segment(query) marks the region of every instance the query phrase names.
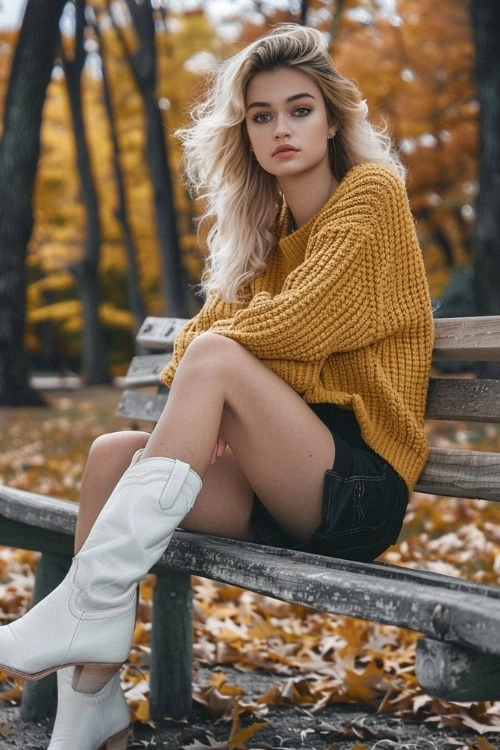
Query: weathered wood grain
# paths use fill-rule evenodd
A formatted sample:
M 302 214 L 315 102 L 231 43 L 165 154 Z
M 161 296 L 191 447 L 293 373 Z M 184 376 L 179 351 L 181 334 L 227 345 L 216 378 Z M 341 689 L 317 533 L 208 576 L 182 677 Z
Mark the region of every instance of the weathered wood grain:
M 191 579 L 189 574 L 168 568 L 163 570 L 157 578 L 153 593 L 153 605 L 151 629 L 150 696 L 150 714 L 153 721 L 160 722 L 165 718 L 167 706 L 169 717 L 179 720 L 185 718 L 190 711 L 192 699 L 192 670 L 193 660 L 192 649 L 193 627 L 193 613 Z
M 187 319 L 173 318 L 147 317 L 143 323 L 136 337 L 137 341 L 144 346 L 151 349 L 161 349 L 169 352 L 173 347 L 173 343 L 177 334 L 180 329 L 187 321 Z
M 379 623 L 397 625 L 421 632 L 434 638 L 440 637 L 487 653 L 500 654 L 498 631 L 500 624 L 500 602 L 497 598 L 481 596 L 442 586 L 438 588 L 419 583 L 414 579 L 403 582 L 399 574 L 394 580 L 388 575 L 380 576 L 378 567 L 370 564 L 336 565 L 312 564 L 312 555 L 303 555 L 256 545 L 183 532 L 177 534 L 157 567 L 167 565 L 225 583 L 229 583 L 279 599 L 312 607 L 321 611 L 351 617 L 358 617 Z
M 144 393 L 132 391 L 123 391 L 117 409 L 117 414 L 121 417 L 148 422 L 156 423 L 159 419 L 167 401 L 168 393 L 161 393 L 157 394 L 151 393 Z
M 465 379 L 431 378 L 428 392 L 426 412 L 426 417 L 430 419 L 479 422 L 500 422 L 500 381 L 487 379 Z
M 156 386 L 160 384 L 160 374 L 172 357 L 171 353 L 164 353 L 162 354 L 138 356 L 133 358 L 129 367 L 124 383 L 126 388 L 132 388 L 152 386 Z
M 499 423 L 500 419 L 500 380 L 432 378 L 429 385 L 426 413 L 426 417 L 431 419 Z M 160 374 L 166 363 L 170 360 L 171 354 L 149 355 L 134 358 L 125 379 L 125 388 L 133 388 L 148 387 L 160 384 Z M 137 419 L 149 418 L 144 413 L 144 399 L 136 398 L 125 391 L 119 407 L 119 415 Z M 165 394 L 158 394 L 159 407 L 150 406 L 153 421 L 157 420 L 165 403 Z M 156 395 L 147 394 L 147 403 Z
M 199 534 L 177 531 L 161 561 L 152 571 L 161 574 L 165 567 L 210 578 L 282 599 L 310 606 L 322 611 L 407 627 L 435 638 L 439 637 L 489 653 L 500 654 L 500 642 L 497 636 L 500 625 L 500 599 L 498 589 L 426 572 L 421 572 L 388 565 L 355 563 Z M 0 497 L 0 514 L 28 518 L 34 526 L 41 525 L 64 534 L 72 533 L 76 516 L 74 504 L 41 496 L 23 492 L 23 506 L 5 500 L 5 487 Z M 61 506 L 58 512 L 55 507 L 59 502 Z
M 500 361 L 500 316 L 485 316 L 482 317 L 435 319 L 435 337 L 433 357 L 437 360 L 493 361 Z
M 500 361 L 500 316 L 483 316 L 485 317 L 445 318 L 435 320 L 435 334 L 434 359 L 440 359 L 474 361 Z M 182 319 L 175 319 L 148 317 L 144 322 L 137 336 L 138 341 L 149 348 L 158 349 L 171 349 L 177 332 L 186 321 Z
M 43 495 L 0 485 L 0 515 L 10 520 L 20 522 L 26 525 L 70 535 L 74 534 L 78 512 L 78 504 L 64 499 L 56 499 Z
M 500 659 L 490 654 L 485 654 L 444 642 L 427 638 L 420 638 L 417 643 L 415 668 L 418 683 L 424 691 L 431 695 L 453 701 L 487 701 L 500 699 Z
M 439 448 L 431 448 L 427 462 L 416 486 L 417 491 L 446 496 L 481 499 L 500 501 L 500 454 L 487 452 Z

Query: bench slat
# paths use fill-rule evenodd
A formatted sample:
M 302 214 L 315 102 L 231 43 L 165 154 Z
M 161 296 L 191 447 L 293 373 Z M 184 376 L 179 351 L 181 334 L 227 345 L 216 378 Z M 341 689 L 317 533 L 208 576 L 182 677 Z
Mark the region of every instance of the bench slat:
M 435 329 L 434 358 L 440 360 L 491 361 L 500 361 L 500 316 L 485 316 L 481 317 L 457 318 L 444 318 L 435 320 Z
M 171 353 L 137 356 L 133 358 L 130 365 L 126 376 L 123 381 L 125 388 L 134 388 L 154 386 L 160 385 L 160 375 L 165 366 L 173 358 Z
M 500 501 L 500 453 L 441 448 L 431 448 L 427 462 L 416 486 L 417 491 L 446 496 L 481 499 Z
M 500 381 L 489 379 L 464 379 L 430 378 L 426 409 L 426 419 L 451 420 L 452 421 L 461 420 L 475 422 L 487 422 L 496 423 L 500 422 Z
M 500 422 L 500 381 L 483 379 L 444 379 L 433 378 L 430 382 L 427 402 L 426 417 L 432 419 L 458 421 L 489 422 L 496 423 Z M 159 376 L 164 367 L 171 358 L 170 354 L 135 356 L 123 382 L 125 388 L 133 388 L 148 387 L 160 384 Z M 120 415 L 142 420 L 141 414 L 132 412 L 135 406 L 142 411 L 142 403 L 140 399 L 124 399 L 130 412 L 120 411 Z M 160 401 L 163 406 L 166 401 L 162 397 Z
M 433 637 L 444 636 L 445 640 L 476 648 L 485 653 L 500 653 L 498 630 L 500 626 L 500 591 L 496 588 L 428 572 L 418 571 L 381 563 L 362 563 L 338 560 L 289 550 L 284 550 L 200 534 L 177 532 L 162 559 L 153 570 L 160 573 L 165 567 L 199 575 L 278 598 L 336 614 L 367 619 L 386 624 L 397 624 Z M 37 533 L 37 525 L 67 534 L 73 534 L 77 513 L 77 504 L 0 486 L 0 515 L 34 526 L 33 533 Z
M 322 611 L 344 616 L 361 618 L 384 624 L 393 624 L 477 649 L 481 652 L 499 654 L 500 601 L 494 599 L 440 586 L 438 596 L 434 587 L 419 583 L 415 578 L 404 581 L 401 567 L 395 577 L 380 575 L 380 567 L 376 564 L 344 562 L 307 554 L 185 532 L 178 532 L 156 569 L 166 566 L 237 586 L 279 599 L 309 606 Z M 311 563 L 314 557 L 318 558 L 318 564 Z
M 175 337 L 182 326 L 186 323 L 188 319 L 174 318 L 146 317 L 136 337 L 137 342 L 151 349 L 162 349 L 168 351 L 172 349 Z
M 159 419 L 167 401 L 168 393 L 143 393 L 135 391 L 123 391 L 118 404 L 116 412 L 118 416 L 141 421 L 156 423 Z
M 500 361 L 500 316 L 486 316 L 482 317 L 452 318 L 435 319 L 435 335 L 434 358 L 442 360 L 489 361 Z M 178 331 L 186 321 L 185 319 L 148 317 L 144 322 L 137 336 L 138 342 L 151 349 L 171 349 L 176 335 Z

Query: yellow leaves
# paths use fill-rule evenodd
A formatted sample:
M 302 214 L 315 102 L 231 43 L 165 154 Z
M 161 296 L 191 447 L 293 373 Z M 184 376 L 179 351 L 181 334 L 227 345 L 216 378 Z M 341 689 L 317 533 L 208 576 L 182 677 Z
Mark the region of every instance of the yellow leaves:
M 103 324 L 111 328 L 121 328 L 127 330 L 132 330 L 133 326 L 133 316 L 129 311 L 121 309 L 121 310 L 108 303 L 103 303 L 99 308 L 99 318 Z
M 81 316 L 81 302 L 77 300 L 67 300 L 62 302 L 58 302 L 38 309 L 29 311 L 28 316 L 28 322 L 35 324 L 51 320 L 54 321 L 63 321 L 73 316 Z
M 240 706 L 236 706 L 233 716 L 231 728 L 231 733 L 228 742 L 228 750 L 246 750 L 246 742 L 250 739 L 261 729 L 269 723 L 267 722 L 255 722 L 247 726 L 242 726 L 240 722 L 241 716 L 245 709 Z

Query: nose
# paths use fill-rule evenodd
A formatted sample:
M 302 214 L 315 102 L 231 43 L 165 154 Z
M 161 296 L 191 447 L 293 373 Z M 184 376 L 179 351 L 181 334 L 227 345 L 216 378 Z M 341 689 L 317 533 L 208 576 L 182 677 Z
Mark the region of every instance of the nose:
M 286 137 L 290 135 L 290 127 L 285 114 L 278 114 L 275 120 L 274 139 L 280 139 Z

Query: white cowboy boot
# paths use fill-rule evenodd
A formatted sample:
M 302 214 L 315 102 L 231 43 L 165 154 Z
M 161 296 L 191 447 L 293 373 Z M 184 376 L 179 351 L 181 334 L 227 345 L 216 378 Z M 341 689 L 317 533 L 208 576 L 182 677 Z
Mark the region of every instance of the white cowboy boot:
M 161 457 L 144 459 L 130 466 L 121 478 L 101 512 L 63 582 L 49 595 L 14 623 L 0 627 L 0 671 L 33 681 L 65 666 L 74 666 L 73 689 L 86 693 L 97 693 L 125 661 L 130 649 L 135 622 L 136 587 L 164 552 L 175 529 L 192 507 L 202 484 L 200 477 L 185 462 Z
M 130 712 L 120 685 L 119 674 L 115 675 L 97 694 L 89 695 L 74 691 L 71 685 L 74 668 L 65 668 L 57 672 L 58 697 L 57 713 L 50 744 L 47 750 L 121 750 L 125 750 L 127 745 Z

